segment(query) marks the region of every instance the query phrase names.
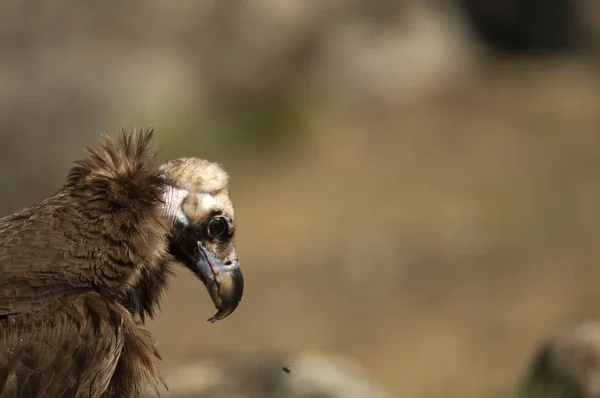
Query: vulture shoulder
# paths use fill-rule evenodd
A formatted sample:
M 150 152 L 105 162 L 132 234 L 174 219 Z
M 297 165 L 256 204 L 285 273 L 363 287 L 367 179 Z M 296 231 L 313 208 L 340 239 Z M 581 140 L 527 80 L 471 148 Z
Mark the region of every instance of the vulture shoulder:
M 156 387 L 160 379 L 154 361 L 156 354 L 151 337 L 134 317 L 132 308 L 144 312 L 127 299 L 134 296 L 131 291 L 142 279 L 164 281 L 165 268 L 160 266 L 167 260 L 167 237 L 170 225 L 162 210 L 163 178 L 157 166 L 152 165 L 156 153 L 151 144 L 152 131 L 124 131 L 118 142 L 104 136 L 100 147 L 88 149 L 88 157 L 76 163 L 69 173 L 64 187 L 50 197 L 15 214 L 0 219 L 0 397 L 72 397 L 139 396 L 141 381 L 146 381 Z M 109 384 L 110 377 L 117 371 L 121 382 Z M 148 278 L 155 273 L 159 278 Z

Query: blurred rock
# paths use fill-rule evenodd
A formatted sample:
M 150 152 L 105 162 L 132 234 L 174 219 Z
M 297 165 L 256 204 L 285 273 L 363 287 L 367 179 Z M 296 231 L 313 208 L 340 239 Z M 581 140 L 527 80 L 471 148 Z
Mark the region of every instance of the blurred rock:
M 506 0 L 501 2 L 486 0 L 463 0 L 461 1 L 480 36 L 496 49 L 521 52 L 559 52 L 573 49 L 577 44 L 576 0 Z
M 524 397 L 531 398 L 543 397 L 588 398 L 595 398 L 600 397 L 600 322 L 595 321 L 583 323 L 572 329 L 558 334 L 541 345 L 535 354 L 529 369 L 524 388 Z
M 583 49 L 597 51 L 600 47 L 600 2 L 593 0 L 506 0 L 502 1 L 490 0 L 459 0 L 478 36 L 496 50 L 528 54 L 551 53 L 567 53 Z
M 71 147 L 73 151 L 104 128 L 117 129 L 120 124 L 151 125 L 197 136 L 204 125 L 213 143 L 225 137 L 228 145 L 253 142 L 248 135 L 265 138 L 258 145 L 291 133 L 301 108 L 339 102 L 363 107 L 423 99 L 460 80 L 470 69 L 475 58 L 468 33 L 454 3 L 439 4 L 414 0 L 341 1 L 293 0 L 284 1 L 262 0 L 241 3 L 233 0 L 169 3 L 150 1 L 141 7 L 114 1 L 93 3 L 64 0 L 41 4 L 31 0 L 3 2 L 0 6 L 0 106 L 22 119 L 26 114 L 29 122 L 23 123 L 8 114 L 0 135 L 17 134 L 36 145 L 38 134 L 56 137 L 87 134 Z M 44 154 L 57 162 L 54 149 L 40 144 Z M 19 179 L 2 181 L 8 185 L 19 184 Z M 52 118 L 38 107 L 52 109 Z M 29 165 L 22 170 L 31 174 Z M 4 206 L 14 209 L 11 201 Z
M 473 45 L 457 7 L 452 2 L 444 4 L 410 0 L 398 1 L 381 0 L 368 2 L 358 0 L 329 2 L 293 0 L 282 2 L 263 0 L 242 5 L 234 2 L 222 2 L 208 21 L 214 36 L 205 50 L 198 52 L 200 67 L 205 75 L 205 83 L 218 103 L 239 106 L 242 100 L 256 97 L 268 103 L 273 94 L 281 98 L 305 90 L 308 83 L 316 93 L 314 97 L 360 104 L 416 100 L 443 88 L 466 74 L 475 59 Z M 256 101 L 246 101 L 253 107 Z
M 395 1 L 396 7 L 382 12 L 386 19 L 369 19 L 363 14 L 351 14 L 328 27 L 312 73 L 317 84 L 326 96 L 330 96 L 339 101 L 361 105 L 374 106 L 420 100 L 445 90 L 462 81 L 476 67 L 477 49 L 465 25 L 465 21 L 455 4 L 446 2 L 434 3 L 426 1 Z
M 232 398 L 392 398 L 388 394 L 381 390 L 371 382 L 360 366 L 351 360 L 318 354 L 306 353 L 288 357 L 280 356 L 241 356 L 200 358 L 177 366 L 165 375 L 169 390 L 164 397 Z M 283 366 L 289 366 L 290 373 L 281 370 Z
M 600 1 L 594 0 L 578 0 L 577 16 L 580 27 L 580 39 L 585 47 L 593 49 L 597 52 L 600 51 Z

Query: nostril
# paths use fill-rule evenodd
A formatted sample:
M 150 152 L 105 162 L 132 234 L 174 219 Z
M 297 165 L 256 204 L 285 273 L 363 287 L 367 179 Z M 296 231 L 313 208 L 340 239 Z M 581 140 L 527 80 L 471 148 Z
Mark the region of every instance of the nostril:
M 232 261 L 230 260 L 224 263 L 227 267 L 228 266 L 232 265 Z

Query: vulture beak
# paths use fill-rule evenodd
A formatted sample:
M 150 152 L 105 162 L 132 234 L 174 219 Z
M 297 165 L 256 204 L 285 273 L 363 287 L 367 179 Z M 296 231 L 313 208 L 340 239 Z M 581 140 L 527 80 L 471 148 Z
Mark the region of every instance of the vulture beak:
M 242 298 L 244 283 L 242 273 L 236 253 L 234 248 L 224 259 L 219 259 L 215 254 L 204 246 L 199 240 L 197 246 L 199 254 L 198 261 L 196 265 L 198 274 L 204 283 L 217 310 L 217 313 L 207 320 L 213 323 L 226 317 L 234 312 Z

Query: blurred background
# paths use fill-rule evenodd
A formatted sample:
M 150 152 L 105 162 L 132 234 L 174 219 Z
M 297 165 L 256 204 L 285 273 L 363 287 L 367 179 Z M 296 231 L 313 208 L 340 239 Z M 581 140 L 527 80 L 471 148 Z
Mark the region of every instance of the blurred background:
M 600 147 L 600 2 L 596 0 L 261 0 L 144 1 L 0 0 L 0 213 L 6 215 L 53 193 L 60 187 L 72 162 L 83 156 L 82 147 L 97 144 L 100 133 L 116 136 L 121 126 L 155 127 L 163 159 L 194 155 L 222 163 L 231 175 L 231 190 L 237 209 L 237 248 L 246 280 L 245 298 L 234 316 L 212 325 L 205 321 L 214 311 L 205 289 L 184 270 L 173 280 L 160 314 L 149 326 L 159 343 L 170 396 L 263 398 L 276 397 L 335 398 L 340 397 L 511 397 L 536 348 L 550 333 L 596 317 L 599 311 Z

